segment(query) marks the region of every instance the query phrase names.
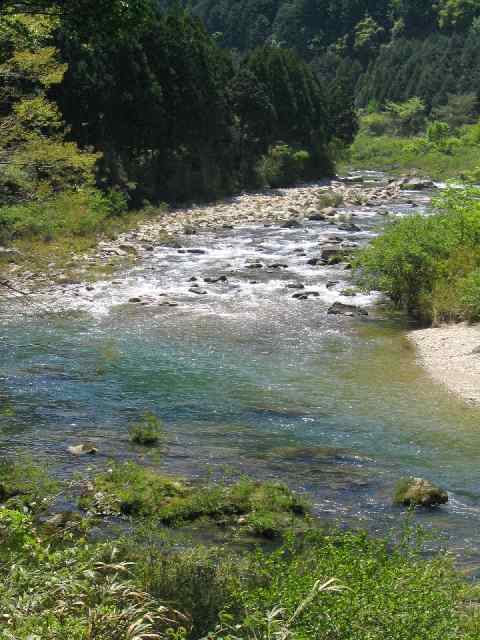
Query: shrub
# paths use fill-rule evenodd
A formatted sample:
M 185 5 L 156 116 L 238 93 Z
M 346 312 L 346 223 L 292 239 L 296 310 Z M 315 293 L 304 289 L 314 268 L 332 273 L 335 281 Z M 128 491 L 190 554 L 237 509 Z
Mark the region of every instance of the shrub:
M 380 136 L 392 132 L 393 122 L 391 114 L 384 112 L 374 112 L 362 117 L 361 124 L 362 130 L 369 135 Z
M 302 541 L 291 539 L 287 545 L 272 553 L 259 552 L 251 560 L 251 577 L 236 594 L 231 609 L 213 638 L 252 640 L 256 638 L 335 638 L 339 640 L 413 640 L 418 637 L 424 640 L 473 640 L 478 634 L 478 620 L 462 615 L 460 608 L 467 592 L 448 558 L 440 556 L 427 562 L 406 542 L 392 545 L 385 540 L 374 540 L 359 532 L 325 535 L 310 531 Z
M 341 206 L 344 201 L 344 197 L 342 193 L 338 192 L 326 192 L 318 195 L 318 206 L 321 208 L 333 207 L 336 208 Z
M 378 238 L 359 255 L 356 265 L 359 281 L 365 288 L 378 290 L 387 294 L 396 306 L 402 307 L 421 320 L 428 322 L 475 317 L 476 278 L 472 274 L 480 268 L 480 190 L 472 188 L 463 190 L 449 189 L 436 203 L 438 213 L 427 217 L 415 215 L 390 224 L 383 235 Z
M 307 151 L 303 150 L 296 151 L 287 145 L 283 144 L 279 144 L 270 148 L 268 154 L 262 157 L 258 164 L 256 169 L 257 175 L 261 184 L 276 188 L 289 186 L 301 178 L 310 159 L 310 155 Z
M 129 435 L 130 439 L 133 443 L 145 446 L 152 446 L 156 445 L 166 437 L 162 421 L 152 413 L 146 413 L 142 420 L 131 425 L 129 429 Z
M 421 131 L 425 123 L 426 111 L 426 106 L 423 100 L 417 97 L 413 97 L 404 103 L 389 102 L 386 107 L 387 110 L 391 115 L 395 129 L 400 135 L 413 135 Z
M 478 105 L 478 97 L 474 93 L 458 95 L 448 94 L 447 104 L 440 106 L 433 110 L 433 116 L 438 120 L 446 122 L 452 129 L 458 129 L 464 125 L 472 123 L 474 120 Z
M 465 279 L 460 282 L 460 300 L 465 312 L 465 315 L 468 320 L 473 322 L 480 321 L 480 270 L 478 269 L 468 275 Z

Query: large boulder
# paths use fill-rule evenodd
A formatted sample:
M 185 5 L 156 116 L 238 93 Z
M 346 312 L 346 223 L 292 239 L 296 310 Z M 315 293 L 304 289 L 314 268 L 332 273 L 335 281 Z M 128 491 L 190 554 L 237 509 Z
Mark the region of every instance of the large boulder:
M 448 493 L 443 489 L 435 485 L 429 481 L 421 478 L 407 478 L 400 481 L 396 488 L 393 501 L 395 505 L 401 505 L 411 507 L 433 507 L 448 503 Z

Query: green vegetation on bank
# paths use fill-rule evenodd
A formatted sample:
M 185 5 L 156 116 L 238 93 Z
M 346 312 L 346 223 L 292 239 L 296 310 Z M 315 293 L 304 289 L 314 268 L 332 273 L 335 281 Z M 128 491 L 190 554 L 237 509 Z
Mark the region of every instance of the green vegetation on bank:
M 194 16 L 178 5 L 164 12 L 155 0 L 141 0 L 127 5 L 119 1 L 95 7 L 79 0 L 76 12 L 55 1 L 26 2 L 3 3 L 0 9 L 0 128 L 3 132 L 0 143 L 0 244 L 33 238 L 47 243 L 60 239 L 92 238 L 109 230 L 131 210 L 151 209 L 163 201 L 182 202 L 196 198 L 212 198 L 248 187 L 288 185 L 300 179 L 331 175 L 334 170 L 334 151 L 351 142 L 356 132 L 356 117 L 352 107 L 352 95 L 338 86 L 333 93 L 319 82 L 312 69 L 291 50 L 269 46 L 258 48 L 240 61 L 221 49 Z
M 418 532 L 408 526 L 398 541 L 374 539 L 361 532 L 328 531 L 315 525 L 299 529 L 290 521 L 282 525 L 282 544 L 275 546 L 228 545 L 208 546 L 195 537 L 180 537 L 158 523 L 168 495 L 173 500 L 171 510 L 178 512 L 179 499 L 184 501 L 181 511 L 199 514 L 208 502 L 208 512 L 239 519 L 239 514 L 261 515 L 267 509 L 289 510 L 304 502 L 280 486 L 244 480 L 230 486 L 191 487 L 182 481 L 169 480 L 144 467 L 128 463 L 94 478 L 96 495 L 120 490 L 136 496 L 149 508 L 129 521 L 128 534 L 112 530 L 112 513 L 107 514 L 108 528 L 98 541 L 103 516 L 80 518 L 81 514 L 69 512 L 50 514 L 60 487 L 38 481 L 47 474 L 31 465 L 4 463 L 2 473 L 12 492 L 15 482 L 24 498 L 21 508 L 11 496 L 0 496 L 0 602 L 2 606 L 1 637 L 23 640 L 48 637 L 52 640 L 124 640 L 168 639 L 173 640 L 259 640 L 332 637 L 341 640 L 474 640 L 480 631 L 477 609 L 478 588 L 462 579 L 447 556 L 423 558 Z
M 431 216 L 412 215 L 388 224 L 385 232 L 360 253 L 356 262 L 357 276 L 364 287 L 384 292 L 398 308 L 402 308 L 423 322 L 436 324 L 445 321 L 480 321 L 480 190 L 474 187 L 467 189 L 450 188 L 434 202 L 436 212 Z
M 438 180 L 458 179 L 473 182 L 480 178 L 480 125 L 478 113 L 478 99 L 473 93 L 462 95 L 449 95 L 448 100 L 445 104 L 428 114 L 425 102 L 416 96 L 403 103 L 389 102 L 382 111 L 372 109 L 361 116 L 359 133 L 351 148 L 342 168 L 366 169 L 364 168 L 383 170 L 396 174 L 412 171 L 423 174 Z

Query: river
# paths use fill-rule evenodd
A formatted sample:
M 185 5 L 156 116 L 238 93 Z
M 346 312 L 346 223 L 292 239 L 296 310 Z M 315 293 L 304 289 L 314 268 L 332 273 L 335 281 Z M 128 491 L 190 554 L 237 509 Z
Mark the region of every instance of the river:
M 437 531 L 441 541 L 473 568 L 480 559 L 480 428 L 480 411 L 449 395 L 443 387 L 433 382 L 416 361 L 415 352 L 406 337 L 407 321 L 388 312 L 375 295 L 343 296 L 352 283 L 344 265 L 316 266 L 307 263 L 325 237 L 335 235 L 361 245 L 373 238 L 385 220 L 377 206 L 350 209 L 359 230 L 349 232 L 327 223 L 309 222 L 295 229 L 253 224 L 188 237 L 188 247 L 202 252 L 185 254 L 172 247 L 158 247 L 84 296 L 76 288 L 36 296 L 39 305 L 19 299 L 6 299 L 0 308 L 0 443 L 2 454 L 25 452 L 46 463 L 53 473 L 67 477 L 113 460 L 136 458 L 141 454 L 128 442 L 128 425 L 148 410 L 164 419 L 169 442 L 154 463 L 166 471 L 196 477 L 249 474 L 260 478 L 281 478 L 293 488 L 310 493 L 316 514 L 327 520 L 381 532 L 404 520 L 404 510 L 391 506 L 394 484 L 405 475 L 423 476 L 449 489 L 450 503 L 439 510 L 417 513 L 417 519 Z M 355 318 L 330 315 L 326 311 L 337 300 L 367 308 L 369 315 Z M 161 291 L 178 302 L 176 307 L 128 304 L 133 296 L 147 296 Z M 87 440 L 96 444 L 100 453 L 94 458 L 73 458 L 66 447 Z M 411 194 L 415 207 L 403 203 L 388 205 L 394 216 L 425 209 L 425 194 Z M 296 291 L 285 286 L 301 283 L 319 295 L 303 301 L 292 297 Z M 204 277 L 226 275 L 228 282 L 206 285 Z M 189 291 L 196 277 L 206 295 Z M 255 261 L 264 264 L 262 269 L 250 268 Z

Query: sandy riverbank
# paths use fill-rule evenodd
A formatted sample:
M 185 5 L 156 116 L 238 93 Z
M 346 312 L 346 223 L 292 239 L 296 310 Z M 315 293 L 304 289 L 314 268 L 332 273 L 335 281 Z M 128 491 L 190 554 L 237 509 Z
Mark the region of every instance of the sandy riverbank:
M 418 349 L 419 359 L 434 379 L 443 384 L 451 391 L 470 403 L 480 404 L 480 325 L 456 324 L 410 332 L 409 336 Z

